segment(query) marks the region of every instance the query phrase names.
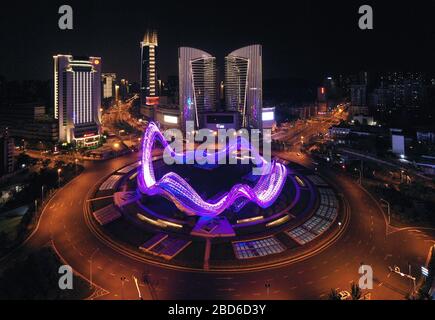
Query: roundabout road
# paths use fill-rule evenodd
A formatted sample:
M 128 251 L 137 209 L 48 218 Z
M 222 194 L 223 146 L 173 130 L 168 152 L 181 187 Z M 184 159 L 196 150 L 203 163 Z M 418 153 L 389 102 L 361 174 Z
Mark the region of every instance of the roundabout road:
M 95 284 L 104 290 L 104 295 L 97 295 L 99 299 L 138 299 L 138 294 L 132 276 L 142 279 L 145 273 L 150 280 L 148 285 L 141 284 L 139 288 L 144 299 L 310 299 L 326 298 L 331 288 L 349 289 L 351 280 L 358 282 L 358 269 L 361 263 L 372 265 L 375 281 L 373 290 L 369 290 L 373 299 L 401 299 L 409 290 L 410 284 L 403 278 L 388 274 L 388 266 L 397 265 L 406 272 L 410 262 L 414 276 L 419 276 L 420 266 L 425 263 L 429 247 L 434 244 L 434 234 L 413 229 L 399 230 L 388 235 L 384 216 L 378 203 L 367 193 L 344 175 L 328 172 L 321 172 L 343 195 L 349 204 L 352 215 L 348 226 L 336 243 L 309 259 L 277 269 L 243 273 L 199 273 L 171 270 L 146 264 L 121 254 L 105 244 L 89 230 L 83 211 L 83 202 L 91 188 L 104 176 L 136 160 L 139 154 L 132 154 L 103 162 L 88 163 L 84 172 L 56 193 L 47 205 L 42 215 L 38 229 L 21 250 L 32 250 L 50 242 L 64 261 L 73 267 L 75 271 L 88 280 L 90 275 L 90 258 L 92 254 L 92 277 Z M 307 164 L 306 159 L 298 157 L 289 159 L 303 164 Z M 266 295 L 265 283 L 270 284 L 269 296 Z
M 178 271 L 204 272 L 208 273 L 212 272 L 221 274 L 228 273 L 241 273 L 257 271 L 270 270 L 274 268 L 279 268 L 302 261 L 320 253 L 339 240 L 341 236 L 348 226 L 350 215 L 349 205 L 345 199 L 342 202 L 344 206 L 343 211 L 338 217 L 342 220 L 338 220 L 331 225 L 326 232 L 319 237 L 309 245 L 301 246 L 297 249 L 293 249 L 288 255 L 275 260 L 238 266 L 211 266 L 207 271 L 202 268 L 197 268 L 178 265 L 160 260 L 153 258 L 155 257 L 145 255 L 137 250 L 137 247 L 123 244 L 115 240 L 98 223 L 92 216 L 91 203 L 92 199 L 99 199 L 95 195 L 99 187 L 108 177 L 106 175 L 92 187 L 90 188 L 83 204 L 83 210 L 86 222 L 90 231 L 104 244 L 120 254 L 137 261 L 156 266 Z M 294 225 L 291 227 L 287 226 L 280 227 L 279 231 L 275 230 L 266 234 L 258 235 L 251 235 L 251 237 L 264 237 L 278 233 L 290 228 L 294 228 L 298 225 Z M 308 210 L 313 212 L 307 218 L 315 214 L 313 208 Z M 341 227 L 338 226 L 338 221 L 341 221 Z M 305 208 L 300 210 L 304 212 Z M 156 233 L 160 232 L 159 228 Z M 235 241 L 233 239 L 227 241 Z M 137 211 L 132 212 L 137 214 Z M 303 224 L 300 221 L 299 225 Z

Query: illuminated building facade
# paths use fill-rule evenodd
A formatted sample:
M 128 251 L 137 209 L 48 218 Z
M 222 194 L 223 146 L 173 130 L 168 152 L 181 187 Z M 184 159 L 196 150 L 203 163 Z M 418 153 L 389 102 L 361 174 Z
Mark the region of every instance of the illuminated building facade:
M 59 137 L 60 141 L 69 143 L 74 142 L 79 146 L 89 147 L 97 145 L 99 141 L 101 126 L 100 122 L 101 94 L 101 58 L 97 57 L 78 57 L 70 55 L 59 55 L 54 56 L 54 115 L 59 124 Z
M 156 66 L 156 52 L 158 44 L 157 36 L 157 32 L 154 30 L 148 30 L 145 34 L 142 42 L 140 42 L 141 50 L 141 105 L 143 106 L 147 105 L 148 106 L 158 105 L 159 101 L 158 94 L 158 86 Z
M 179 50 L 179 102 L 183 129 L 187 121 L 194 121 L 196 127 L 202 127 L 202 121 L 203 117 L 201 115 L 205 112 L 214 111 L 217 103 L 216 96 L 217 87 L 216 84 L 216 59 L 208 53 L 198 49 L 186 47 L 181 47 Z
M 241 127 L 262 129 L 262 49 L 261 45 L 252 45 L 235 50 L 225 58 L 225 97 L 227 110 L 240 112 Z

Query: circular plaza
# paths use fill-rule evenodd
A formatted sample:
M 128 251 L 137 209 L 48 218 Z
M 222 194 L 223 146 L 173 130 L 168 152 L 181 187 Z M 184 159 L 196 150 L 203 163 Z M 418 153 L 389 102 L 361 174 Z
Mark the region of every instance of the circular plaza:
M 184 163 L 168 165 L 164 160 L 162 153 L 152 149 L 152 140 L 149 147 L 144 144 L 141 160 L 116 170 L 93 186 L 84 205 L 84 213 L 89 227 L 100 240 L 120 253 L 141 261 L 171 268 L 209 272 L 214 272 L 259 270 L 293 263 L 309 258 L 333 244 L 346 228 L 350 216 L 347 204 L 330 183 L 313 171 L 299 165 L 275 158 L 268 173 L 256 174 L 252 164 L 212 164 Z

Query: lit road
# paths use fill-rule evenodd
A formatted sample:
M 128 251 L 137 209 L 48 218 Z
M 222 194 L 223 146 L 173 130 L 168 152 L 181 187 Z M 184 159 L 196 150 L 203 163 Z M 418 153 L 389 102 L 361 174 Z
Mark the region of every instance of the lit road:
M 131 127 L 136 129 L 140 131 L 143 130 L 143 124 L 133 117 L 130 111 L 135 100 L 139 98 L 138 95 L 136 95 L 129 99 L 124 102 L 120 101 L 111 107 L 102 114 L 102 124 L 104 129 L 110 132 L 115 133 L 119 132 L 115 125 L 118 122 L 123 122 L 128 123 Z
M 412 266 L 413 275 L 419 276 L 420 268 L 425 262 L 429 247 L 434 243 L 434 234 L 415 230 L 404 230 L 395 232 L 388 235 L 384 216 L 378 204 L 363 190 L 347 177 L 327 171 L 321 173 L 333 182 L 350 204 L 351 216 L 348 228 L 337 242 L 317 255 L 302 262 L 267 271 L 243 273 L 195 273 L 165 269 L 147 265 L 120 254 L 99 241 L 89 230 L 84 220 L 83 201 L 87 196 L 89 189 L 98 181 L 115 170 L 135 160 L 137 153 L 104 162 L 88 163 L 83 174 L 60 190 L 47 205 L 36 233 L 26 245 L 27 250 L 51 243 L 62 258 L 88 280 L 90 273 L 90 258 L 93 254 L 92 265 L 94 283 L 105 290 L 97 290 L 95 299 L 138 299 L 138 292 L 131 276 L 141 279 L 145 273 L 149 274 L 151 285 L 146 285 L 141 281 L 139 288 L 144 299 L 326 299 L 331 288 L 349 289 L 351 280 L 358 282 L 358 269 L 361 263 L 371 265 L 374 271 L 375 282 L 373 290 L 369 290 L 372 299 L 402 299 L 409 290 L 410 284 L 407 280 L 396 275 L 388 275 L 388 266 L 400 266 L 403 272 L 407 272 L 409 262 Z M 296 157 L 289 155 L 293 161 L 309 163 L 304 157 Z M 266 283 L 270 284 L 269 296 L 265 288 Z
M 272 134 L 272 139 L 286 142 L 294 146 L 303 142 L 309 142 L 310 138 L 319 134 L 319 133 L 324 134 L 328 132 L 329 127 L 337 124 L 342 120 L 347 117 L 347 112 L 342 112 L 337 111 L 327 116 L 321 117 L 317 117 L 312 120 L 310 120 L 305 123 L 297 122 L 295 126 L 287 130 L 281 130 L 276 133 Z
M 98 288 L 92 298 L 99 299 L 139 299 L 139 294 L 132 277 L 138 278 L 140 293 L 144 299 L 326 299 L 331 288 L 349 290 L 351 281 L 359 282 L 358 268 L 362 264 L 370 265 L 374 272 L 374 288 L 365 292 L 371 294 L 371 299 L 402 299 L 411 290 L 411 282 L 395 274 L 389 274 L 388 266 L 399 266 L 402 272 L 408 273 L 408 262 L 413 276 L 420 277 L 420 268 L 425 262 L 429 247 L 435 243 L 435 233 L 431 231 L 387 228 L 383 212 L 377 202 L 351 179 L 340 173 L 333 172 L 329 169 L 319 167 L 320 173 L 330 181 L 349 203 L 351 214 L 347 229 L 338 241 L 318 254 L 304 261 L 271 270 L 240 273 L 195 273 L 161 268 L 143 263 L 119 253 L 100 241 L 89 229 L 85 221 L 83 210 L 84 200 L 88 198 L 88 192 L 98 181 L 116 170 L 136 160 L 139 154 L 132 154 L 103 162 L 87 162 L 85 171 L 77 178 L 58 191 L 45 208 L 37 230 L 23 248 L 15 253 L 11 258 L 50 243 L 62 259 L 87 280 L 90 280 L 92 256 L 92 279 Z M 306 142 L 313 136 L 326 131 L 337 119 L 327 118 L 300 126 L 285 134 L 282 139 L 296 146 L 301 142 L 301 135 Z M 292 152 L 277 152 L 276 155 L 311 168 L 313 164 L 306 155 Z M 149 283 L 143 283 L 144 274 L 148 275 Z M 270 290 L 266 290 L 265 284 L 270 284 Z

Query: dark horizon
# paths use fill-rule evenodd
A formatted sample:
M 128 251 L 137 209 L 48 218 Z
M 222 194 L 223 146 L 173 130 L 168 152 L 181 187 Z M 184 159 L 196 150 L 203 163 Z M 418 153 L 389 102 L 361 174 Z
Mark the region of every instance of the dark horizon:
M 72 1 L 68 3 L 74 9 L 74 31 L 61 31 L 57 26 L 59 15 L 56 11 L 63 2 L 53 1 L 48 3 L 8 3 L 1 14 L 0 28 L 2 43 L 7 43 L 8 50 L 2 52 L 0 74 L 8 80 L 48 80 L 52 78 L 52 56 L 58 53 L 101 56 L 103 61 L 103 72 L 114 72 L 120 77 L 136 83 L 139 79 L 139 44 L 147 27 L 154 27 L 159 32 L 158 61 L 158 72 L 162 80 L 177 73 L 177 47 L 190 46 L 202 49 L 216 56 L 219 71 L 223 70 L 224 56 L 233 50 L 251 44 L 258 43 L 263 45 L 263 79 L 297 78 L 315 81 L 329 74 L 356 72 L 362 70 L 388 71 L 393 70 L 433 72 L 435 70 L 432 56 L 435 26 L 430 14 L 435 8 L 434 1 L 423 1 L 408 8 L 407 4 L 388 4 L 375 1 L 349 1 L 345 3 L 333 2 L 308 1 L 293 4 L 289 9 L 278 3 L 270 3 L 268 7 L 256 7 L 252 2 L 247 10 L 248 3 L 237 5 L 226 2 L 205 7 L 201 3 L 184 5 L 169 2 L 165 6 L 150 2 L 129 1 L 121 4 L 108 1 L 101 3 L 94 1 Z M 364 4 L 372 5 L 374 12 L 374 30 L 364 31 L 358 29 L 358 7 Z

